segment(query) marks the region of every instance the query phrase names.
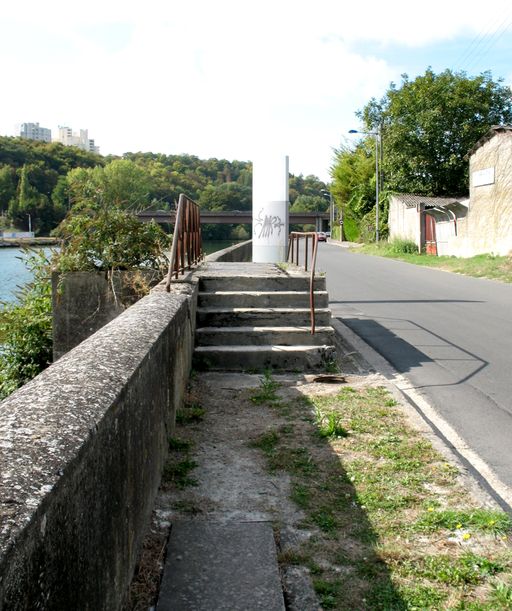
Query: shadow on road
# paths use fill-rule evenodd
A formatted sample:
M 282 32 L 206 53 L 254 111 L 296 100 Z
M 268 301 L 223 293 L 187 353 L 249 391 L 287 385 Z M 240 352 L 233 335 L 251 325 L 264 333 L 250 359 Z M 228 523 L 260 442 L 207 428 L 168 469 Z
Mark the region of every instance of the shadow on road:
M 451 380 L 441 384 L 428 384 L 424 386 L 447 386 L 463 384 L 487 367 L 489 363 L 478 356 L 451 342 L 413 321 L 405 319 L 384 319 L 393 324 L 405 324 L 406 328 L 396 330 L 412 336 L 425 351 L 420 350 L 415 346 L 381 323 L 373 319 L 360 317 L 356 318 L 341 318 L 342 322 L 391 363 L 399 373 L 406 373 L 415 368 L 435 363 L 450 373 Z M 430 356 L 426 351 L 431 351 Z

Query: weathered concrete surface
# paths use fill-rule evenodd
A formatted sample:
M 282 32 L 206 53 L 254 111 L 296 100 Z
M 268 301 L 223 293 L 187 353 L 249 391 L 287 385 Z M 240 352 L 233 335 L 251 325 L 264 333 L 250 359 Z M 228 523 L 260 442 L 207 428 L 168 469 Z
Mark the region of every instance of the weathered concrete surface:
M 180 404 L 187 382 L 192 353 L 195 318 L 195 300 L 191 296 L 156 293 L 144 298 L 0 404 L 0 610 L 67 609 L 116 610 L 131 578 L 140 543 L 159 483 L 162 465 L 167 453 L 167 438 L 173 427 L 176 406 Z
M 252 240 L 246 241 L 216 252 L 206 257 L 206 262 L 247 262 L 252 261 Z
M 199 402 L 205 411 L 203 421 L 178 425 L 175 433 L 178 438 L 192 442 L 191 457 L 198 465 L 191 473 L 197 485 L 180 488 L 164 483 L 157 496 L 152 527 L 156 530 L 184 522 L 191 522 L 201 532 L 202 525 L 271 523 L 278 552 L 282 555 L 298 553 L 303 543 L 316 533 L 304 526 L 304 512 L 291 501 L 291 476 L 282 470 L 268 472 L 265 455 L 253 444 L 263 433 L 291 424 L 282 411 L 265 405 L 256 405 L 250 397 L 261 384 L 261 376 L 238 373 L 234 374 L 220 373 L 198 373 L 191 382 L 190 401 Z M 291 611 L 318 611 L 320 607 L 315 595 L 308 570 L 298 566 L 296 575 L 280 574 L 287 607 Z M 340 389 L 334 384 L 316 384 L 312 382 L 316 376 L 293 375 L 273 377 L 279 383 L 278 396 L 286 401 L 298 400 L 310 384 L 330 393 Z M 212 607 L 208 610 L 221 609 L 237 610 L 245 608 L 233 605 Z M 204 572 L 208 572 L 209 564 L 205 556 Z M 350 385 L 356 384 L 356 378 L 349 378 Z M 302 419 L 299 426 L 308 426 Z
M 115 271 L 110 276 L 105 272 L 71 272 L 64 274 L 53 272 L 52 277 L 53 345 L 53 353 L 54 361 L 70 350 L 120 314 L 147 293 L 149 289 L 161 280 L 161 274 L 153 270 L 134 270 L 132 271 Z
M 269 522 L 221 523 L 203 522 L 175 522 L 172 527 L 165 570 L 156 611 L 208 611 L 225 609 L 241 611 L 284 611 L 285 607 L 277 563 L 277 556 L 272 527 Z
M 228 306 L 241 308 L 292 307 L 310 308 L 310 291 L 238 291 L 225 289 L 224 291 L 204 292 L 199 292 L 199 299 L 202 307 L 226 307 Z M 329 308 L 327 291 L 319 291 L 315 293 L 315 307 L 320 308 Z
M 512 250 L 512 132 L 508 130 L 496 133 L 477 148 L 470 158 L 470 207 L 468 215 L 468 234 L 461 247 L 461 255 L 466 256 L 486 252 L 501 255 L 508 255 Z M 494 169 L 494 182 L 477 187 L 474 179 L 476 171 L 484 171 L 488 169 Z

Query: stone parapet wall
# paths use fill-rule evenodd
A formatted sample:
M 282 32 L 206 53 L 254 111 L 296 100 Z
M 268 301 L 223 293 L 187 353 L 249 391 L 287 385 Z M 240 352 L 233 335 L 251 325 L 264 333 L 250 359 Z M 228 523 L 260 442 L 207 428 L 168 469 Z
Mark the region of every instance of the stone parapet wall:
M 175 411 L 182 401 L 187 384 L 194 342 L 196 290 L 191 286 L 191 295 L 154 292 L 141 300 L 68 353 L 30 382 L 0 403 L 0 610 L 64 609 L 117 610 L 131 579 L 145 528 L 152 508 L 175 419 Z
M 162 274 L 154 270 L 137 270 L 105 272 L 80 272 L 52 273 L 53 350 L 54 361 L 73 348 L 135 303 L 161 280 Z
M 252 261 L 252 240 L 246 241 L 216 252 L 206 257 L 206 261 L 211 262 L 248 262 Z

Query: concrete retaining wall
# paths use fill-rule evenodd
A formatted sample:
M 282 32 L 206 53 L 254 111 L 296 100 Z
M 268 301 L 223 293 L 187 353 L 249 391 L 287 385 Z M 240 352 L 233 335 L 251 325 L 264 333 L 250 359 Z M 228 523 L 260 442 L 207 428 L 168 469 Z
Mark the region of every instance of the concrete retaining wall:
M 73 348 L 131 306 L 161 280 L 162 274 L 153 270 L 134 270 L 130 271 L 115 271 L 110 276 L 105 272 L 69 272 L 62 274 L 56 272 L 52 273 L 53 350 L 54 361 Z
M 206 257 L 206 261 L 211 262 L 248 262 L 252 261 L 252 240 L 246 241 L 216 252 Z
M 192 295 L 178 295 L 156 292 L 144 298 L 68 353 L 32 381 L 0 403 L 0 610 L 56 609 L 77 610 L 117 610 L 131 578 L 158 486 L 177 407 L 181 402 L 187 382 L 193 347 L 196 293 L 192 288 Z

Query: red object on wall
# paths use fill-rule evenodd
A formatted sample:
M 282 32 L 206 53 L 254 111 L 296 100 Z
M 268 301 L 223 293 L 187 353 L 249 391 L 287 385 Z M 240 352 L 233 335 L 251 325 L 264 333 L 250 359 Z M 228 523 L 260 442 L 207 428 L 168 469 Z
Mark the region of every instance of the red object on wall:
M 433 255 L 437 255 L 436 227 L 435 218 L 431 215 L 425 213 L 425 236 L 426 254 Z

